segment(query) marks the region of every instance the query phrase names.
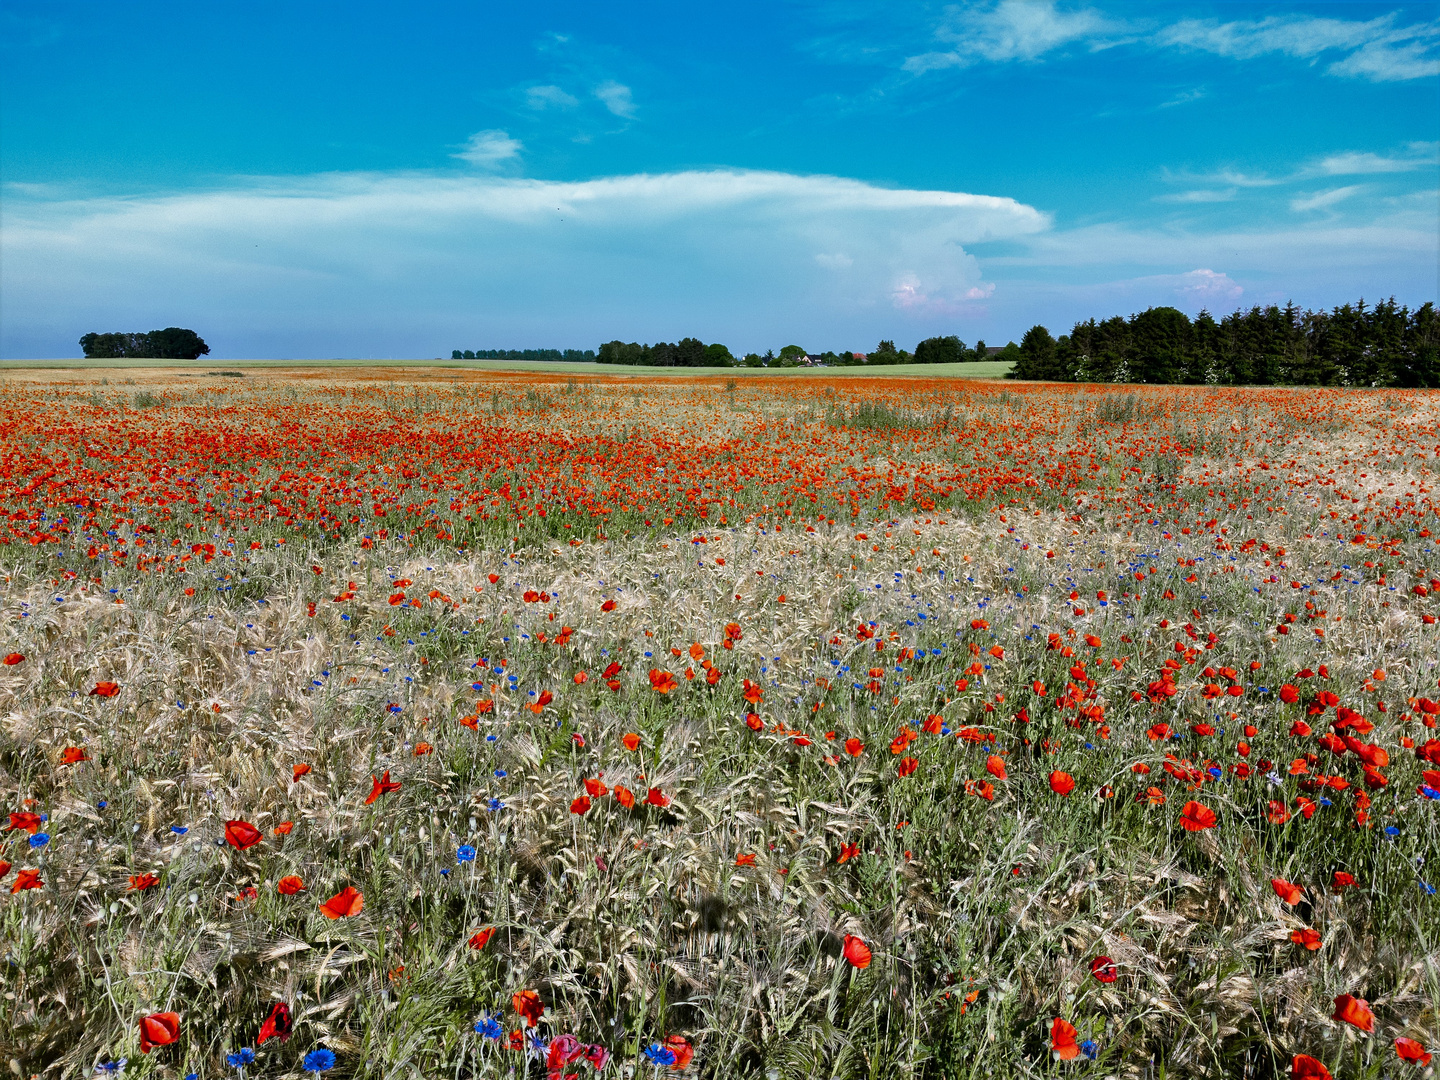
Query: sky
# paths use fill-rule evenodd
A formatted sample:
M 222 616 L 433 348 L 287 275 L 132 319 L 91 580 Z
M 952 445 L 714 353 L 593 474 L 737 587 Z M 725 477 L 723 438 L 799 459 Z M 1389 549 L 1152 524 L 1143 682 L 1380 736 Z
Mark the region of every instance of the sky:
M 0 0 L 0 358 L 77 357 L 82 333 L 189 326 L 211 344 L 211 358 L 448 357 L 453 348 L 595 348 L 605 340 L 722 342 L 738 353 L 783 347 L 868 351 L 883 337 L 906 349 L 937 333 L 1002 345 L 1038 322 L 1058 335 L 1076 322 L 1171 304 L 1193 315 L 1290 301 L 1312 308 L 1392 296 L 1413 307 L 1440 295 L 1440 4 L 997 2 L 457 3 L 94 3 L 71 0 Z

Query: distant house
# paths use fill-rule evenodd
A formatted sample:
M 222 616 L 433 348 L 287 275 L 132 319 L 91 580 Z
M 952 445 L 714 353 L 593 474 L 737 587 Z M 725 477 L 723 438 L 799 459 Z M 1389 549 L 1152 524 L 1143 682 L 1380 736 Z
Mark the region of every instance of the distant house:
M 860 362 L 864 362 L 867 358 L 867 354 L 855 352 L 851 354 L 853 360 Z
M 824 359 L 820 356 L 807 354 L 801 358 L 801 363 L 805 366 L 824 366 Z
M 986 346 L 986 352 L 987 356 L 995 356 L 1005 351 L 1005 347 L 995 346 Z

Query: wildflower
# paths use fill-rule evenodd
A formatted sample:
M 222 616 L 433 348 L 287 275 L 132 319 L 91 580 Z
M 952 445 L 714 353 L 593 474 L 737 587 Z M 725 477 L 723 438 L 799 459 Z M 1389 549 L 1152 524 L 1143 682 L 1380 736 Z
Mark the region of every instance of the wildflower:
M 402 786 L 401 782 L 390 780 L 390 773 L 387 769 L 379 779 L 372 777 L 372 790 L 364 801 L 366 805 L 371 805 L 381 796 L 400 789 Z
M 476 858 L 477 850 L 469 844 L 458 846 L 456 854 L 457 861 L 462 863 L 471 862 Z
M 29 845 L 32 849 L 36 849 L 44 847 L 49 843 L 51 838 L 49 834 L 44 832 L 40 832 L 31 836 L 28 841 Z
M 641 738 L 639 734 L 631 732 L 625 734 L 622 738 L 622 743 L 627 751 L 637 751 L 641 742 Z
M 1407 1037 L 1397 1037 L 1394 1041 L 1395 1050 L 1400 1059 L 1422 1068 L 1429 1065 L 1433 1055 L 1426 1050 L 1421 1043 Z
M 173 1012 L 161 1012 L 142 1017 L 139 1022 L 141 1049 L 142 1054 L 148 1054 L 153 1047 L 174 1044 L 179 1038 L 180 1015 Z
M 1050 773 L 1048 782 L 1051 790 L 1063 797 L 1067 797 L 1075 788 L 1074 778 L 1065 772 L 1057 770 Z
M 1348 994 L 1342 994 L 1334 998 L 1335 1010 L 1331 1019 L 1348 1023 L 1367 1033 L 1374 1031 L 1374 1015 L 1365 999 L 1358 998 Z
M 183 836 L 187 834 L 189 830 L 188 826 L 180 826 L 171 826 L 170 830 L 174 835 Z
M 1293 943 L 1300 945 L 1310 951 L 1317 951 L 1321 948 L 1322 942 L 1321 935 L 1317 930 L 1310 928 L 1303 928 L 1291 932 L 1290 938 Z
M 1076 1038 L 1076 1028 L 1062 1018 L 1057 1017 L 1052 1020 L 1050 1043 L 1053 1055 L 1058 1060 L 1072 1060 L 1079 1056 L 1080 1050 Z
M 468 940 L 468 944 L 470 948 L 477 950 L 483 950 L 495 934 L 497 928 L 489 927 L 476 931 Z
M 335 1066 L 336 1060 L 334 1053 L 327 1049 L 317 1049 L 307 1053 L 302 1062 L 303 1071 L 318 1073 L 329 1070 Z
M 109 698 L 118 694 L 120 687 L 118 683 L 111 681 L 99 681 L 89 692 L 89 696 L 98 696 L 104 698 Z
M 255 1059 L 255 1052 L 252 1048 L 244 1047 L 238 1051 L 226 1055 L 226 1062 L 233 1067 L 243 1070 L 243 1068 L 253 1063 Z
M 91 760 L 82 748 L 70 746 L 63 749 L 60 761 L 60 765 L 72 765 Z
M 661 808 L 668 807 L 671 802 L 671 798 L 663 794 L 659 788 L 652 787 L 648 789 L 645 802 L 650 805 Z
M 1279 878 L 1272 878 L 1271 883 L 1274 893 L 1288 906 L 1293 906 L 1301 901 L 1303 897 L 1303 889 L 1297 885 Z
M 475 1032 L 485 1038 L 499 1040 L 504 1033 L 502 1023 L 494 1016 L 487 1014 L 475 1023 L 474 1028 Z
M 128 1062 L 128 1059 L 123 1058 L 117 1061 L 109 1061 L 96 1064 L 96 1072 L 103 1075 L 112 1076 L 123 1073 Z
M 859 937 L 847 934 L 844 938 L 842 951 L 846 961 L 854 967 L 862 970 L 870 965 L 872 958 L 872 952 L 866 943 Z
M 1101 954 L 1091 961 L 1092 976 L 1098 981 L 1105 983 L 1113 983 L 1117 977 L 1117 967 L 1110 957 Z
M 1332 1080 L 1330 1071 L 1323 1063 L 1308 1055 L 1298 1054 L 1293 1056 L 1289 1074 L 1290 1080 Z
M 128 891 L 143 891 L 152 887 L 158 883 L 159 879 L 154 873 L 146 872 L 146 873 L 135 875 L 130 875 Z
M 363 894 L 351 886 L 346 886 L 343 890 L 328 900 L 319 905 L 320 912 L 328 919 L 334 920 L 359 914 L 363 908 L 364 902 Z
M 263 835 L 254 825 L 242 820 L 230 820 L 225 823 L 225 840 L 239 850 L 243 851 L 261 842 Z
M 273 1002 L 269 1012 L 261 1027 L 256 1040 L 256 1045 L 261 1047 L 270 1037 L 278 1037 L 282 1043 L 288 1040 L 292 1030 L 293 1024 L 288 1004 L 282 1001 Z
M 527 1027 L 535 1027 L 545 1011 L 544 1006 L 540 999 L 537 991 L 527 989 L 513 994 L 512 1003 L 515 1010 L 525 1021 Z
M 16 879 L 12 884 L 10 891 L 12 895 L 28 890 L 42 888 L 44 883 L 40 878 L 40 871 L 32 869 L 23 869 L 18 872 Z
M 312 771 L 312 767 L 308 764 L 304 763 L 298 763 L 292 767 L 292 782 L 297 781 L 303 776 L 307 775 Z
M 1215 811 L 1196 801 L 1186 801 L 1183 808 L 1180 823 L 1186 831 L 1201 831 L 1216 827 L 1217 817 Z
M 6 666 L 14 666 L 22 663 L 26 659 L 24 655 L 18 652 L 11 652 L 3 657 L 3 664 Z
M 277 882 L 277 891 L 282 895 L 294 895 L 306 890 L 302 879 L 296 875 L 286 875 Z

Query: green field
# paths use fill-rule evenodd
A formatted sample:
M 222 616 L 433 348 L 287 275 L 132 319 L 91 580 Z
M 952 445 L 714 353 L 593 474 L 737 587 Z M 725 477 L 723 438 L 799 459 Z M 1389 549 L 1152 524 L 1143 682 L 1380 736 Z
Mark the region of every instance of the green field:
M 1012 366 L 1007 362 L 991 361 L 955 364 L 820 368 L 725 368 L 715 367 L 679 368 L 556 362 L 422 360 L 418 359 L 263 359 L 243 360 L 83 359 L 36 359 L 0 361 L 0 370 L 25 370 L 108 369 L 131 370 L 171 368 L 203 374 L 227 369 L 400 368 L 411 370 L 430 368 L 506 372 L 530 372 L 643 377 L 744 375 L 801 377 L 806 375 L 909 376 L 1003 379 Z

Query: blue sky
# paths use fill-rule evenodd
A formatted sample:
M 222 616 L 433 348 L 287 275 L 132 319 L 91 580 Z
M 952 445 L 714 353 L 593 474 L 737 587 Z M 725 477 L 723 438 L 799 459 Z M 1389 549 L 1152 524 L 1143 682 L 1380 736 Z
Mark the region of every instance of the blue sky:
M 452 348 L 593 347 L 603 340 L 719 340 L 740 351 L 798 343 L 810 349 L 870 349 L 882 336 L 906 347 L 936 332 L 1002 344 L 1038 321 L 1061 333 L 1075 320 L 1171 304 L 1191 312 L 1288 301 L 1315 307 L 1392 295 L 1412 305 L 1436 298 L 1440 280 L 1440 5 L 1368 4 L 873 3 L 280 5 L 116 4 L 0 0 L 0 356 L 76 356 L 82 332 L 189 325 L 211 342 L 213 357 L 446 356 Z

